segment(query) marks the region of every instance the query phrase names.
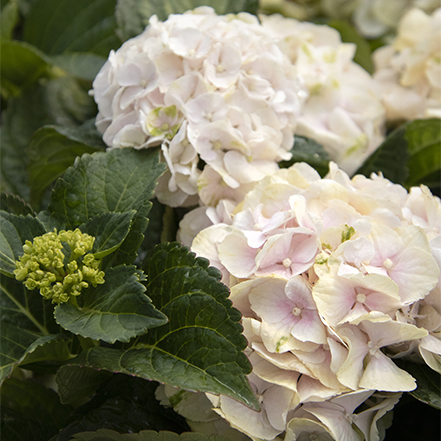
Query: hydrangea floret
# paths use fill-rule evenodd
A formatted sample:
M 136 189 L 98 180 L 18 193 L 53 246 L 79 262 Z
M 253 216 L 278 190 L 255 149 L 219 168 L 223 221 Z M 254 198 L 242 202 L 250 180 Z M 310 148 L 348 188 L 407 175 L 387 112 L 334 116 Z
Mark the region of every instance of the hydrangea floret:
M 374 76 L 386 110 L 387 120 L 410 120 L 420 118 L 441 118 L 441 8 L 437 9 L 430 15 L 420 9 L 414 8 L 407 12 L 399 22 L 397 37 L 391 43 L 376 50 L 373 55 L 376 69 Z
M 16 262 L 16 268 L 14 272 L 16 279 L 23 282 L 27 289 L 32 290 L 39 289 L 42 296 L 53 303 L 64 303 L 81 294 L 82 289 L 104 283 L 104 271 L 100 270 L 101 261 L 88 252 L 92 249 L 95 238 L 76 229 L 67 231 L 63 230 L 57 233 L 56 230 L 34 238 L 32 242 L 27 240 L 23 247 L 24 254 Z
M 195 205 L 201 199 L 205 205 L 216 205 L 219 199 L 230 197 L 239 201 L 254 182 L 277 170 L 277 161 L 291 158 L 289 151 L 293 144 L 293 126 L 301 105 L 307 94 L 295 67 L 277 45 L 273 33 L 261 25 L 256 17 L 247 13 L 218 16 L 211 7 L 201 7 L 183 14 L 173 14 L 163 23 L 153 16 L 144 32 L 123 44 L 116 52 L 112 52 L 93 83 L 93 95 L 99 109 L 96 124 L 109 148 L 144 148 L 160 145 L 169 170 L 159 182 L 156 193 L 159 200 L 171 206 Z
M 254 439 L 272 440 L 286 431 L 285 441 L 299 439 L 305 433 L 327 433 L 330 440 L 359 440 L 361 431 L 368 441 L 379 441 L 378 420 L 396 404 L 401 393 L 415 389 L 416 383 L 413 377 L 395 364 L 394 359 L 407 357 L 425 364 L 437 372 L 441 372 L 441 201 L 424 186 L 406 189 L 374 173 L 369 179 L 359 174 L 352 179 L 332 162 L 329 173 L 323 178 L 308 164 L 298 163 L 287 169 L 280 170 L 264 179 L 236 206 L 226 203 L 207 210 L 206 221 L 199 224 L 203 228 L 192 241 L 192 250 L 205 257 L 223 273 L 223 281 L 230 287 L 232 304 L 242 313 L 244 333 L 248 341 L 248 355 L 254 367 L 249 380 L 261 402 L 262 412 L 255 412 L 226 397 L 207 396 L 214 411 L 241 432 Z M 194 218 L 190 212 L 181 223 L 185 241 L 198 232 L 185 225 Z

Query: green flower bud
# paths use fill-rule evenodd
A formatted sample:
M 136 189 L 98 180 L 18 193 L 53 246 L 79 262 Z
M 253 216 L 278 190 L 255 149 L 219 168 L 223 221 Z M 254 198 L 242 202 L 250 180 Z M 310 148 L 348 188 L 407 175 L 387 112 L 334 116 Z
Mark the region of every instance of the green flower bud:
M 90 283 L 94 286 L 104 283 L 104 272 L 99 270 L 102 261 L 97 259 L 88 251 L 92 250 L 95 238 L 76 229 L 76 230 L 61 231 L 57 234 L 56 230 L 34 238 L 33 242 L 27 241 L 23 246 L 24 253 L 16 263 L 15 276 L 17 280 L 24 281 L 26 288 L 30 290 L 39 289 L 42 296 L 54 303 L 61 303 L 68 302 L 70 297 L 80 295 L 83 289 L 88 288 Z M 65 257 L 63 242 L 71 249 L 70 256 Z

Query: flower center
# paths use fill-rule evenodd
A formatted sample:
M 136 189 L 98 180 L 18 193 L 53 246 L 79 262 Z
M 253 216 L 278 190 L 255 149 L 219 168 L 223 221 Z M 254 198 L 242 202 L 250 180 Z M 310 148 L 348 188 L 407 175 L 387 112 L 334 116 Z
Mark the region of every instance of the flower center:
M 383 266 L 387 269 L 388 269 L 392 268 L 393 264 L 393 262 L 388 258 L 383 262 Z
M 220 65 L 217 65 L 216 69 L 218 73 L 222 73 L 224 70 L 224 68 L 222 64 L 218 64 Z
M 282 262 L 284 267 L 286 268 L 290 268 L 290 267 L 292 263 L 292 261 L 288 258 L 287 258 L 282 261 L 284 262 Z
M 292 314 L 297 317 L 301 315 L 302 310 L 300 308 L 296 307 L 295 306 L 292 310 Z
M 356 301 L 360 303 L 364 303 L 366 300 L 366 295 L 362 293 L 358 293 L 356 297 Z

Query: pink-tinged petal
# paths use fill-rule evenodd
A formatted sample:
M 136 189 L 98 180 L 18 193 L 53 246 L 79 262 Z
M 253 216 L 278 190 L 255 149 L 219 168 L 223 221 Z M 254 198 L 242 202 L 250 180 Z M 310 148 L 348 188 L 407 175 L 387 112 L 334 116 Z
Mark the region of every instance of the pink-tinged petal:
M 360 387 L 368 389 L 375 389 L 381 391 L 397 392 L 404 391 L 410 391 L 416 389 L 416 383 L 414 379 L 410 374 L 396 366 L 393 361 L 381 352 L 377 351 L 374 355 L 371 356 L 359 384 Z
M 313 378 L 306 375 L 302 375 L 299 380 L 297 387 L 300 398 L 301 403 L 305 403 L 311 401 L 321 401 L 326 400 L 333 397 L 342 392 L 348 390 L 344 388 L 335 389 L 324 386 L 319 380 Z
M 305 342 L 310 341 L 319 344 L 326 344 L 327 338 L 325 327 L 318 315 L 317 311 L 304 309 L 302 313 L 301 318 L 298 322 L 294 324 L 291 331 L 291 335 L 297 339 Z

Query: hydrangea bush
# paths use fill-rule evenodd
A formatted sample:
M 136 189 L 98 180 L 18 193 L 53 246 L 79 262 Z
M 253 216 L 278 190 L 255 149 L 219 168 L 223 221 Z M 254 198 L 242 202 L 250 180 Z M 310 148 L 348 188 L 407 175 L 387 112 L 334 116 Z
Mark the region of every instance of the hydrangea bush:
M 346 441 L 434 438 L 440 409 L 441 245 L 440 158 L 441 137 L 437 47 L 439 12 L 430 1 L 401 2 L 318 2 L 314 0 L 278 2 L 278 15 L 261 15 L 269 6 L 256 0 L 176 1 L 172 0 L 4 0 L 1 5 L 1 82 L 0 339 L 1 429 L 4 439 L 47 441 L 85 440 L 244 441 L 251 439 L 289 441 L 312 439 Z M 415 428 L 406 413 L 420 410 L 421 419 Z M 337 3 L 339 20 L 326 14 Z M 390 17 L 403 17 L 395 33 Z M 361 34 L 380 38 L 367 42 Z M 316 24 L 306 19 L 320 16 Z

